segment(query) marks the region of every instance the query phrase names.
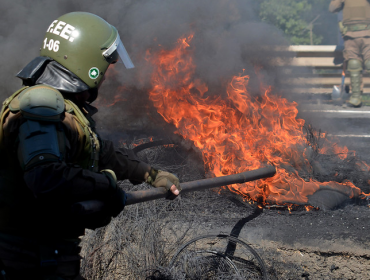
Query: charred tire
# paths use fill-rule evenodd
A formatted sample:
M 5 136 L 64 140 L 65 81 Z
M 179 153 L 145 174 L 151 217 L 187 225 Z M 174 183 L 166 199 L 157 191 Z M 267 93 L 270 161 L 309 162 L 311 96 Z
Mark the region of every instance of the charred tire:
M 175 145 L 178 144 L 170 140 L 157 140 L 159 141 L 155 141 L 142 144 L 132 149 L 134 152 L 136 154 L 141 151 L 145 149 L 146 149 L 159 146 L 175 144 Z

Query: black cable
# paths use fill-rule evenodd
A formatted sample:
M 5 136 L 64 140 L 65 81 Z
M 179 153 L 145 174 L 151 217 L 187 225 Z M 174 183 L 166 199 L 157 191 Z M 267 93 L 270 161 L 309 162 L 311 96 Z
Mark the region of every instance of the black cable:
M 139 145 L 132 149 L 135 154 L 136 154 L 141 151 L 145 149 L 154 147 L 159 146 L 175 144 L 178 144 L 173 142 L 175 141 L 173 141 L 169 139 L 164 139 L 166 140 L 161 140 L 150 142 L 143 144 Z

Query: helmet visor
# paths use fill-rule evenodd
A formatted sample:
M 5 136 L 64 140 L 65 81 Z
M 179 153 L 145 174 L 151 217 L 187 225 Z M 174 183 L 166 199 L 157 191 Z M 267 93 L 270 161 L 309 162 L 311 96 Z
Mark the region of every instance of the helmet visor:
M 117 51 L 119 55 L 120 60 L 119 61 L 123 62 L 127 70 L 128 69 L 134 68 L 134 65 L 122 42 L 120 39 L 120 42 L 117 47 Z
M 115 51 L 117 53 L 119 57 L 119 61 L 123 62 L 123 63 L 127 69 L 135 68 L 134 67 L 134 65 L 122 42 L 120 38 L 119 34 L 117 34 L 117 37 L 113 44 L 103 52 L 103 56 L 108 60 L 113 56 L 114 56 Z M 114 63 L 116 62 L 111 62 Z

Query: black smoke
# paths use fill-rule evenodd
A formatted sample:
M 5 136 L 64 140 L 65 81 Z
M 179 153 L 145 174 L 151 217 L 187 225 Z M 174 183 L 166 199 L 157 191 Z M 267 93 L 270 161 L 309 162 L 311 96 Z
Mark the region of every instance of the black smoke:
M 0 61 L 1 65 L 0 96 L 2 100 L 19 88 L 21 83 L 15 76 L 18 71 L 38 55 L 46 30 L 52 21 L 66 13 L 74 11 L 85 11 L 99 15 L 117 28 L 126 47 L 136 67 L 132 70 L 127 70 L 121 65 L 117 65 L 114 70 L 101 89 L 100 96 L 95 104 L 100 107 L 99 126 L 105 130 L 112 128 L 127 129 L 151 129 L 164 124 L 156 114 L 147 98 L 146 92 L 150 87 L 151 67 L 144 58 L 147 50 L 171 49 L 180 36 L 194 34 L 192 47 L 195 51 L 194 58 L 197 68 L 196 73 L 197 77 L 207 83 L 212 94 L 222 94 L 225 82 L 245 69 L 245 73 L 251 75 L 250 90 L 253 94 L 259 94 L 259 81 L 255 75 L 255 68 L 259 68 L 265 83 L 274 86 L 277 91 L 284 92 L 281 81 L 286 78 L 284 73 L 271 62 L 276 56 L 273 46 L 285 47 L 289 45 L 281 31 L 272 26 L 260 22 L 256 13 L 254 0 L 199 0 L 195 1 L 147 0 L 80 1 L 62 0 L 51 1 L 41 0 L 33 1 L 17 0 L 1 2 L 0 35 Z M 119 88 L 122 100 L 110 107 L 104 107 L 114 101 Z

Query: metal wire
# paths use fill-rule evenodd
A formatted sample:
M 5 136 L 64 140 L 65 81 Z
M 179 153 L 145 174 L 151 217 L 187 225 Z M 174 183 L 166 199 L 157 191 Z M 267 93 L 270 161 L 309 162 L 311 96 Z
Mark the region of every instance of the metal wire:
M 188 279 L 200 279 L 199 276 L 203 279 L 207 279 L 226 274 L 230 277 L 226 279 L 267 279 L 267 275 L 266 266 L 264 262 L 255 250 L 250 246 L 241 240 L 232 236 L 226 235 L 204 235 L 195 238 L 180 247 L 173 257 L 169 265 L 172 270 L 183 270 Z M 237 249 L 231 256 L 227 254 L 226 249 L 229 243 L 233 243 Z

